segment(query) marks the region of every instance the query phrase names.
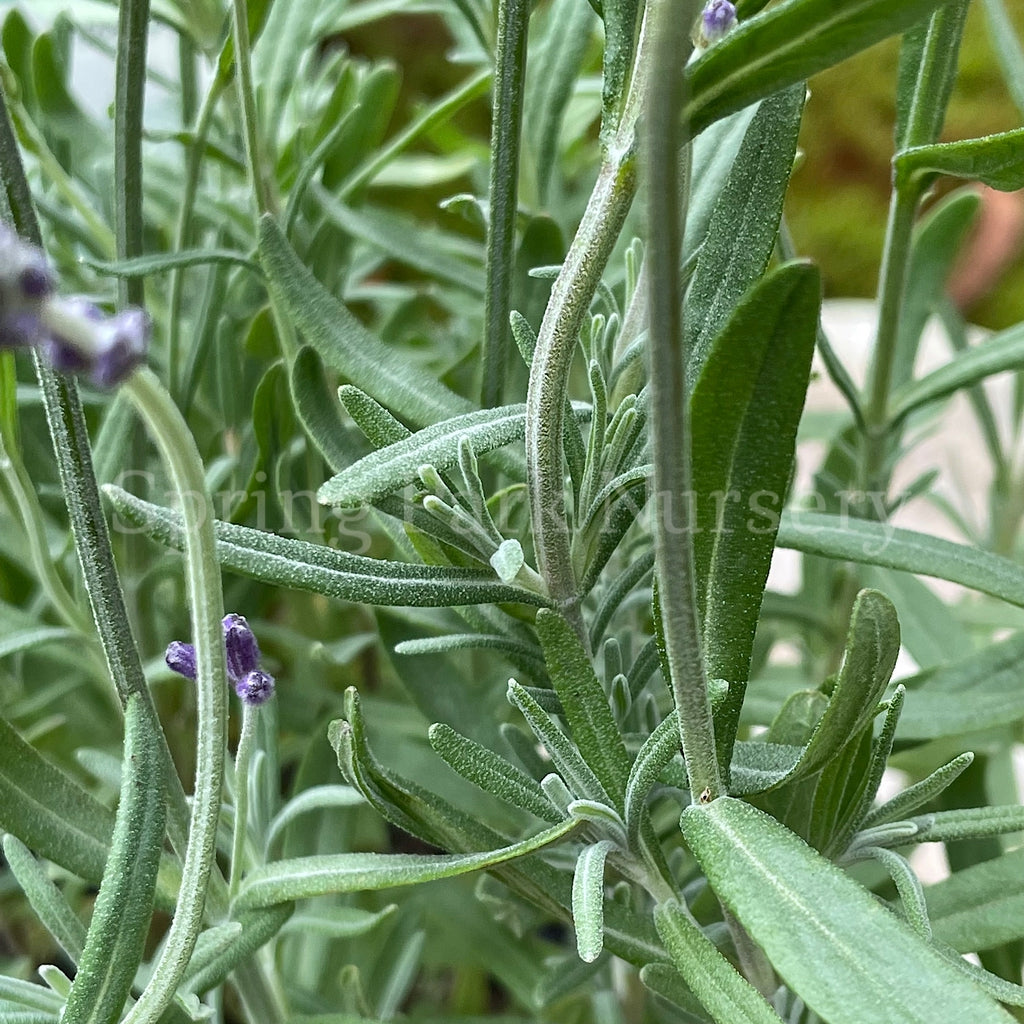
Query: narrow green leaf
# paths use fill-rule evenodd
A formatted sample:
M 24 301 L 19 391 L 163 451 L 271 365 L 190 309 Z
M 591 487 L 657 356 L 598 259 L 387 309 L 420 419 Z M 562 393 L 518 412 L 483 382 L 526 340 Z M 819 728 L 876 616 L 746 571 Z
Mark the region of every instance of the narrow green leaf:
M 138 695 L 130 696 L 125 711 L 125 742 L 121 792 L 111 847 L 82 955 L 62 1019 L 69 1024 L 112 1024 L 119 1019 L 145 949 L 165 831 L 166 808 L 163 787 L 163 768 L 153 722 Z
M 377 501 L 417 480 L 420 467 L 428 463 L 441 472 L 458 467 L 460 439 L 464 437 L 470 438 L 475 453 L 480 455 L 523 438 L 525 431 L 525 405 L 515 405 L 464 414 L 435 424 L 366 456 L 321 486 L 317 497 L 322 503 L 346 507 L 356 507 Z
M 567 820 L 530 838 L 501 849 L 472 854 L 432 855 L 358 853 L 313 856 L 281 861 L 254 870 L 247 878 L 234 904 L 235 911 L 265 907 L 288 901 L 322 895 L 383 889 L 446 878 L 492 867 L 529 854 L 564 838 L 578 826 L 578 822 Z
M 66 641 L 77 635 L 74 631 L 59 627 L 40 627 L 14 632 L 0 638 L 0 658 L 8 657 L 31 649 L 38 646 L 58 641 Z
M 45 759 L 16 732 L 5 719 L 0 718 L 0 828 L 13 834 L 37 853 L 90 882 L 98 883 L 103 876 L 114 826 L 114 815 L 68 775 Z
M 107 261 L 83 257 L 82 263 L 101 274 L 121 278 L 133 278 L 144 277 L 190 267 L 215 264 L 222 264 L 245 267 L 257 275 L 261 275 L 261 268 L 252 258 L 238 251 L 225 249 L 189 249 L 175 252 L 140 256 L 130 259 Z
M 353 420 L 374 448 L 385 448 L 412 436 L 412 432 L 386 409 L 364 392 L 351 385 L 343 385 L 338 390 L 338 397 Z
M 24 844 L 13 835 L 8 834 L 3 837 L 3 854 L 12 873 L 25 894 L 35 914 L 65 952 L 73 963 L 77 965 L 85 945 L 86 929 L 60 891 Z
M 226 569 L 273 584 L 348 601 L 380 605 L 443 607 L 481 603 L 517 602 L 540 606 L 546 601 L 536 593 L 500 583 L 493 576 L 468 569 L 431 566 L 372 559 L 331 548 L 217 521 L 215 525 L 219 562 Z M 112 486 L 104 489 L 119 515 L 135 529 L 168 546 L 181 551 L 184 545 L 181 514 L 144 501 Z
M 431 726 L 429 736 L 431 745 L 441 758 L 456 772 L 485 791 L 548 822 L 557 823 L 563 819 L 545 795 L 539 784 L 503 757 L 470 739 L 461 735 L 446 725 L 439 723 Z
M 879 862 L 887 871 L 894 883 L 901 900 L 907 921 L 922 938 L 930 941 L 931 931 L 923 889 L 919 880 L 910 865 L 905 858 L 889 849 L 876 847 L 867 847 L 862 853 Z
M 774 547 L 779 511 L 793 471 L 797 429 L 803 408 L 816 337 L 821 291 L 819 272 L 808 264 L 790 263 L 764 278 L 746 295 L 716 338 L 691 399 L 693 478 L 696 512 L 694 543 L 705 657 L 709 675 L 731 683 L 721 726 L 716 726 L 722 757 L 728 759 L 749 672 L 755 632 Z
M 1024 186 L 1024 129 L 1016 129 L 982 138 L 953 142 L 914 146 L 897 153 L 894 159 L 897 187 L 902 187 L 915 178 L 928 180 L 932 175 L 942 174 L 982 182 L 992 188 L 1003 191 L 1016 191 Z
M 655 921 L 660 935 L 676 969 L 696 996 L 718 1024 L 779 1024 L 780 1019 L 761 994 L 737 971 L 707 937 L 690 915 L 679 903 L 669 902 L 658 905 L 655 910 Z
M 947 580 L 1024 607 L 1024 570 L 1010 560 L 973 547 L 958 544 L 933 536 L 894 527 L 890 524 L 837 515 L 809 512 L 788 512 L 783 514 L 777 540 L 778 546 L 838 560 L 882 566 Z
M 616 846 L 609 840 L 602 840 L 583 848 L 577 859 L 573 880 L 572 897 L 573 922 L 576 931 L 578 956 L 586 963 L 592 963 L 599 957 L 603 949 L 604 929 L 604 873 L 607 856 Z
M 289 383 L 293 405 L 298 419 L 331 470 L 337 472 L 366 454 L 367 446 L 351 427 L 343 422 L 340 408 L 335 398 L 333 387 L 329 386 L 322 362 L 314 349 L 304 346 L 299 351 L 290 368 Z
M 544 746 L 554 766 L 562 776 L 565 783 L 575 797 L 607 804 L 611 802 L 598 777 L 577 748 L 558 726 L 551 717 L 527 691 L 514 680 L 510 680 L 508 687 L 509 700 L 524 716 L 537 738 Z
M 1016 722 L 1024 718 L 1024 694 L 1020 685 L 1021 671 L 1024 666 L 1024 634 L 1017 634 L 1003 641 L 990 645 L 983 650 L 907 679 L 908 693 L 899 731 L 900 738 L 911 740 L 934 739 Z
M 1012 1018 L 967 978 L 950 970 L 942 956 L 880 904 L 867 891 L 771 817 L 734 798 L 724 797 L 706 805 L 692 805 L 684 810 L 681 821 L 684 838 L 705 871 L 712 888 L 766 954 L 777 971 L 810 1008 L 833 1024 L 963 1024 L 1010 1024 Z
M 507 636 L 471 633 L 467 634 L 456 634 L 407 640 L 400 642 L 395 648 L 395 653 L 406 656 L 443 653 L 459 650 L 494 650 L 500 652 L 509 662 L 528 675 L 538 680 L 545 680 L 547 676 L 546 666 L 536 647 Z
M 648 989 L 677 1008 L 677 1013 L 681 1013 L 680 1024 L 712 1024 L 700 1002 L 675 968 L 664 962 L 654 962 L 644 966 L 640 972 L 640 980 Z
M 559 697 L 574 740 L 580 752 L 618 808 L 622 809 L 626 782 L 630 769 L 630 761 L 620 732 L 601 684 L 594 672 L 588 655 L 575 631 L 565 618 L 556 612 L 543 609 L 538 613 L 535 624 L 554 690 Z
M 1003 0 L 982 0 L 989 25 L 989 37 L 1001 68 L 1008 92 L 1013 99 L 1020 115 L 1024 117 L 1024 53 L 1013 22 L 1010 17 Z
M 974 952 L 991 948 L 1024 938 L 1024 848 L 955 872 L 945 880 L 924 889 L 935 940 L 951 945 L 959 952 Z
M 20 1006 L 56 1014 L 63 1010 L 63 1002 L 57 994 L 48 988 L 38 984 L 17 979 L 0 974 L 0 1000 Z
M 920 339 L 926 323 L 945 292 L 945 286 L 966 234 L 976 219 L 982 198 L 973 187 L 966 187 L 945 198 L 926 216 L 914 234 L 896 346 L 891 385 L 895 390 L 911 381 Z
M 366 800 L 360 793 L 350 786 L 333 785 L 320 785 L 307 788 L 290 800 L 285 805 L 269 824 L 266 831 L 265 849 L 270 850 L 276 840 L 292 822 L 302 815 L 327 809 L 347 809 L 364 805 Z
M 712 122 L 808 77 L 926 18 L 945 0 L 907 0 L 895 5 L 889 0 L 852 0 L 838 5 L 832 0 L 789 0 L 771 7 L 739 25 L 691 65 L 687 72 L 689 97 L 684 113 L 694 135 Z
M 869 812 L 859 827 L 867 828 L 904 819 L 915 810 L 936 797 L 952 784 L 973 762 L 974 754 L 966 751 L 934 771 L 923 780 L 905 789 L 885 803 Z
M 662 772 L 681 750 L 677 712 L 673 711 L 649 735 L 638 752 L 631 768 L 627 782 L 624 801 L 624 816 L 630 849 L 636 849 L 646 800 Z
M 1024 328 L 1017 326 L 997 334 L 955 356 L 951 361 L 896 390 L 893 396 L 892 422 L 898 423 L 913 411 L 945 398 L 956 392 L 967 388 L 995 374 L 1022 369 L 1024 365 Z
M 715 204 L 684 304 L 684 328 L 688 349 L 687 381 L 692 391 L 707 362 L 714 339 L 721 349 L 722 341 L 716 337 L 730 319 L 738 302 L 762 276 L 774 251 L 785 197 L 794 160 L 806 90 L 802 83 L 763 100 L 753 118 Z M 801 271 L 783 275 L 785 281 L 775 282 L 775 289 L 792 289 L 804 301 L 800 284 L 809 289 L 808 280 L 816 275 L 808 265 L 801 265 Z M 770 287 L 757 297 L 770 315 L 762 327 L 766 335 L 779 332 L 773 298 L 776 291 Z M 803 340 L 803 317 L 798 318 L 795 338 Z M 802 353 L 802 344 L 794 343 L 794 347 Z
M 1016 805 L 978 807 L 935 812 L 910 819 L 919 829 L 913 838 L 913 842 L 945 842 L 1001 835 L 1024 831 L 1024 807 Z
M 878 704 L 887 685 L 899 652 L 899 625 L 892 604 L 877 591 L 860 591 L 854 606 L 843 662 L 827 706 L 799 760 L 786 777 L 773 785 L 772 789 L 812 774 L 822 768 L 842 751 L 846 744 L 857 739 L 876 714 Z
M 343 304 L 330 295 L 302 263 L 273 219 L 265 216 L 261 222 L 259 251 L 261 263 L 282 304 L 306 339 L 329 367 L 341 373 L 352 383 L 403 418 L 419 426 L 426 426 L 472 410 L 473 404 L 448 390 L 432 376 L 414 369 L 397 350 L 392 350 L 367 330 Z
M 275 903 L 274 905 L 240 913 L 238 922 L 241 926 L 240 932 L 226 948 L 221 950 L 204 962 L 196 964 L 197 969 L 193 972 L 190 965 L 190 974 L 184 986 L 185 991 L 199 995 L 222 983 L 232 970 L 250 958 L 279 932 L 291 916 L 294 909 L 294 903 Z

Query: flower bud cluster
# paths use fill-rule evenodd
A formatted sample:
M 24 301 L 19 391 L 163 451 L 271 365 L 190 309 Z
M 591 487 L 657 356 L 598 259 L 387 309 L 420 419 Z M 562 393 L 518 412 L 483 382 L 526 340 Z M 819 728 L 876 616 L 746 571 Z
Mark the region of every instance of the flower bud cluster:
M 56 371 L 83 374 L 97 387 L 108 388 L 124 380 L 145 358 L 151 333 L 151 323 L 146 313 L 138 308 L 129 308 L 110 316 L 82 297 L 61 297 L 56 293 L 57 279 L 41 249 L 22 240 L 8 227 L 0 224 L 0 350 L 37 346 Z
M 255 636 L 244 617 L 236 613 L 230 613 L 222 619 L 228 677 L 240 699 L 247 704 L 257 706 L 263 704 L 273 695 L 275 687 L 274 678 L 260 668 L 261 653 Z M 180 641 L 173 641 L 167 648 L 165 659 L 169 668 L 186 678 L 194 681 L 197 675 L 196 652 L 193 645 Z

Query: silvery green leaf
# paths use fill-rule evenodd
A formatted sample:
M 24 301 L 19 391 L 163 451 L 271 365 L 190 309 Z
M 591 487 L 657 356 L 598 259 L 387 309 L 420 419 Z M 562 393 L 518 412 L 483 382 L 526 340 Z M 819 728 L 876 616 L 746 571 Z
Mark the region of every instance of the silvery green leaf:
M 535 624 L 553 687 L 559 698 L 574 741 L 581 755 L 607 792 L 621 809 L 630 762 L 620 731 L 611 711 L 606 694 L 591 665 L 589 657 L 575 631 L 563 616 L 553 611 L 544 610 L 538 613 Z M 591 795 L 581 791 L 577 796 L 584 797 Z
M 610 840 L 603 840 L 583 848 L 577 860 L 573 879 L 572 900 L 573 921 L 576 932 L 578 955 L 583 962 L 591 963 L 599 957 L 603 949 L 604 905 L 604 872 L 607 855 L 616 847 Z
M 952 946 L 960 953 L 989 949 L 1024 937 L 1024 849 L 1019 849 L 955 872 L 947 878 L 924 889 L 935 940 Z
M 323 935 L 335 939 L 355 938 L 367 934 L 379 925 L 393 917 L 399 908 L 396 904 L 389 904 L 376 913 L 349 906 L 335 906 L 320 914 L 310 911 L 294 915 L 287 920 L 280 931 L 280 935 L 293 934 L 299 935 L 314 934 Z
M 951 581 L 1019 606 L 1024 606 L 1024 570 L 1011 560 L 974 547 L 954 543 L 938 537 L 896 527 L 886 523 L 824 513 L 791 511 L 783 513 L 777 539 L 778 546 L 843 561 L 882 566 Z
M 383 448 L 411 436 L 412 432 L 379 403 L 363 391 L 352 385 L 343 385 L 338 390 L 338 397 L 353 420 L 374 448 Z
M 511 846 L 480 853 L 444 855 L 349 853 L 305 857 L 282 861 L 255 869 L 248 875 L 234 904 L 235 911 L 255 909 L 319 895 L 389 888 L 451 877 L 492 867 L 536 851 L 565 837 L 578 826 L 578 821 L 568 820 Z
M 538 605 L 546 602 L 536 593 L 497 582 L 492 576 L 469 569 L 423 565 L 366 558 L 319 545 L 219 521 L 215 524 L 218 556 L 223 567 L 265 582 L 349 601 L 381 605 L 422 606 L 433 607 L 510 601 Z M 138 499 L 117 487 L 104 489 L 120 516 L 153 539 L 180 550 L 184 543 L 180 513 Z
M 958 778 L 974 760 L 974 753 L 965 752 L 934 771 L 923 780 L 906 788 L 884 804 L 870 811 L 865 816 L 859 827 L 864 829 L 905 818 L 915 810 L 940 794 Z
M 63 1010 L 64 1000 L 47 987 L 0 974 L 0 1001 L 29 1010 L 36 1010 L 48 1013 L 57 1014 Z
M 562 817 L 550 804 L 539 784 L 504 758 L 443 724 L 439 723 L 430 727 L 429 736 L 432 747 L 452 769 L 485 791 L 544 820 L 554 823 L 561 821 Z
M 897 889 L 907 921 L 921 937 L 927 940 L 931 940 L 931 929 L 923 889 L 919 880 L 913 869 L 904 857 L 890 849 L 879 847 L 867 847 L 861 854 L 877 861 L 886 869 Z
M 591 800 L 577 799 L 570 802 L 566 808 L 567 812 L 571 817 L 585 821 L 597 826 L 600 830 L 611 833 L 611 837 L 617 846 L 625 849 L 626 837 L 625 827 L 621 818 L 614 809 L 603 803 Z
M 980 181 L 992 188 L 1003 191 L 1016 191 L 1024 186 L 1024 129 L 1016 129 L 982 138 L 910 147 L 897 153 L 894 162 L 898 187 L 916 177 L 927 179 L 939 174 Z
M 1024 831 L 1024 807 L 1016 805 L 977 807 L 933 812 L 910 819 L 917 827 L 918 831 L 913 838 L 913 842 L 946 842 L 995 836 Z
M 432 376 L 416 369 L 395 350 L 387 346 L 365 328 L 342 303 L 329 294 L 300 260 L 274 219 L 268 216 L 261 221 L 259 256 L 272 287 L 308 344 L 316 350 L 326 365 L 344 375 L 350 382 L 397 415 L 418 426 L 425 426 L 471 410 L 473 404 L 449 390 Z
M 350 786 L 334 785 L 321 785 L 307 788 L 287 802 L 270 823 L 266 831 L 265 848 L 270 851 L 275 841 L 294 820 L 304 814 L 327 809 L 348 809 L 364 805 L 366 800 L 359 792 Z
M 505 539 L 491 556 L 489 561 L 499 578 L 506 583 L 512 583 L 525 563 L 525 557 L 519 541 L 515 539 Z
M 25 894 L 35 914 L 75 965 L 78 963 L 86 938 L 86 929 L 69 904 L 62 891 L 58 888 L 25 845 L 11 833 L 3 836 L 3 853 L 9 868 Z
M 675 902 L 661 903 L 654 911 L 657 928 L 675 967 L 689 988 L 718 1024 L 779 1024 L 780 1019 L 760 993 L 737 971 L 707 937 L 683 906 Z
M 514 665 L 529 676 L 537 680 L 546 680 L 547 671 L 541 654 L 535 646 L 508 636 L 476 633 L 468 633 L 419 638 L 400 642 L 395 647 L 395 653 L 405 656 L 413 656 L 425 654 L 446 653 L 451 651 L 481 649 L 498 651 Z
M 874 899 L 869 892 L 768 815 L 734 798 L 724 797 L 703 806 L 693 805 L 684 810 L 680 824 L 688 847 L 701 864 L 714 891 L 761 948 L 790 988 L 831 1024 L 961 1024 L 967 1018 L 974 1024 L 1010 1024 L 1012 1018 L 969 980 L 952 971 L 936 951 Z

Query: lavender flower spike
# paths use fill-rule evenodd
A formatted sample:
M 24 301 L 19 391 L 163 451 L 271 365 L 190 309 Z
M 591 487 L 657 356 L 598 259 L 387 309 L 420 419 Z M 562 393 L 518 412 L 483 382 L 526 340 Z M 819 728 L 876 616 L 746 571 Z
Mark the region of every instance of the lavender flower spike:
M 700 45 L 707 46 L 713 44 L 725 36 L 736 24 L 736 7 L 728 0 L 709 0 L 702 12 L 700 24 Z

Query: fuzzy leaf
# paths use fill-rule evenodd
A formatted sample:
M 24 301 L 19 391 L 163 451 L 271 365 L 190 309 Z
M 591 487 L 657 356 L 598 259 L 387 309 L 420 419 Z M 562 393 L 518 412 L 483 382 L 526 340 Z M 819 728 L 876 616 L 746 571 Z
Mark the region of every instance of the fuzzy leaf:
M 1024 188 L 1024 129 L 1016 129 L 982 138 L 912 147 L 897 153 L 894 159 L 897 187 L 902 187 L 914 177 L 927 179 L 939 174 L 980 181 L 992 188 L 1003 191 L 1014 191 Z
M 780 1019 L 763 997 L 729 962 L 707 937 L 685 909 L 676 902 L 667 902 L 655 908 L 655 919 L 658 931 L 677 970 L 698 999 L 719 1024 L 780 1024 Z
M 945 0 L 905 0 L 897 5 L 888 0 L 849 0 L 838 5 L 834 0 L 786 0 L 741 23 L 691 65 L 687 72 L 689 98 L 684 113 L 694 135 L 716 120 L 806 78 L 924 19 Z
M 834 1024 L 963 1024 L 1010 1024 L 1012 1018 L 967 978 L 950 970 L 943 957 L 882 905 L 866 890 L 771 817 L 734 798 L 724 797 L 704 806 L 692 805 L 684 810 L 681 821 L 684 838 L 705 871 L 712 888 L 765 953 L 785 982 L 818 1014 Z
M 273 218 L 267 216 L 261 221 L 259 256 L 271 285 L 309 345 L 317 351 L 326 365 L 344 375 L 349 381 L 401 417 L 421 427 L 473 410 L 470 402 L 452 392 L 430 375 L 415 369 L 401 353 L 388 347 L 365 328 L 343 304 L 330 295 L 302 263 Z
M 583 848 L 577 860 L 573 879 L 572 900 L 573 921 L 576 932 L 578 956 L 586 963 L 592 963 L 599 957 L 603 949 L 604 907 L 604 873 L 607 856 L 616 846 L 610 840 L 602 840 Z
M 838 560 L 882 566 L 947 580 L 1024 607 L 1024 571 L 1013 561 L 974 547 L 958 544 L 926 534 L 894 527 L 890 524 L 837 515 L 809 512 L 788 512 L 783 514 L 777 538 L 777 546 Z
M 358 853 L 311 856 L 282 861 L 256 869 L 249 874 L 234 904 L 235 911 L 247 910 L 320 895 L 376 890 L 420 883 L 486 869 L 529 854 L 564 838 L 578 826 L 578 822 L 567 820 L 530 838 L 501 849 L 472 854 L 430 855 Z
M 462 568 L 431 566 L 374 559 L 219 521 L 215 525 L 219 561 L 224 568 L 265 582 L 348 601 L 387 606 L 391 605 L 436 607 L 512 601 L 535 605 L 546 603 L 538 594 L 498 582 L 492 575 Z M 104 491 L 119 513 L 131 526 L 169 547 L 181 550 L 184 544 L 180 513 L 143 501 L 112 485 Z

